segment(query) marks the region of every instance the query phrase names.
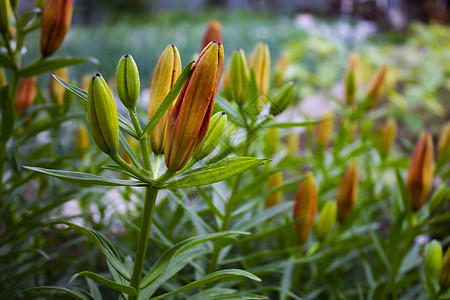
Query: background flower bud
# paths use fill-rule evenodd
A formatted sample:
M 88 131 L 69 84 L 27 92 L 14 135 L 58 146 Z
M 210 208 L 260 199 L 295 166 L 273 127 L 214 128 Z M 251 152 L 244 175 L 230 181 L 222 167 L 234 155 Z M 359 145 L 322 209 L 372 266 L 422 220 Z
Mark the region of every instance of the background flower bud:
M 31 106 L 37 94 L 36 84 L 37 80 L 37 76 L 31 77 L 21 78 L 17 93 L 15 105 L 17 113 L 20 114 L 26 109 Z
M 337 214 L 337 207 L 335 202 L 333 201 L 327 201 L 321 211 L 318 223 L 317 222 L 315 233 L 316 231 L 316 235 L 319 240 L 325 240 L 325 239 L 330 233 L 335 223 Z
M 276 116 L 283 112 L 289 105 L 295 96 L 296 86 L 294 82 L 288 82 L 283 85 L 278 91 L 274 97 L 271 103 L 270 112 L 273 116 Z
M 368 102 L 368 107 L 372 107 L 376 105 L 380 99 L 384 90 L 385 85 L 388 71 L 387 65 L 382 65 L 376 72 L 372 78 L 366 93 L 366 98 Z
M 434 152 L 432 138 L 430 134 L 426 132 L 427 133 L 422 134 L 414 150 L 408 171 L 407 180 L 407 189 L 412 210 L 416 212 L 424 205 L 432 186 L 434 169 Z
M 199 146 L 195 152 L 193 156 L 195 160 L 199 161 L 206 157 L 213 152 L 219 143 L 225 131 L 226 126 L 227 122 L 227 116 L 225 112 L 220 112 L 215 114 L 215 115 L 211 117 L 210 124 L 206 135 L 203 141 Z
M 449 201 L 450 203 L 450 188 L 444 183 L 443 183 L 435 190 L 430 200 L 429 209 L 430 215 L 433 216 L 443 212 L 445 204 L 446 205 Z
M 51 100 L 55 103 L 60 103 L 58 104 L 62 105 L 64 101 L 64 95 L 66 90 L 65 87 L 60 84 L 51 76 L 50 77 L 49 92 Z M 54 70 L 52 73 L 60 78 L 66 82 L 70 81 L 69 80 L 68 75 L 68 69 L 66 68 L 59 68 L 61 69 Z
M 267 183 L 267 190 L 275 189 L 283 185 L 283 180 L 282 173 L 279 171 L 269 176 Z M 281 201 L 282 193 L 281 191 L 276 191 L 265 198 L 265 207 L 268 208 L 278 205 Z
M 348 105 L 354 105 L 358 91 L 360 67 L 359 58 L 358 54 L 352 53 L 349 58 L 347 64 L 347 68 L 346 73 L 344 77 L 345 91 L 345 103 Z
M 315 136 L 315 137 L 317 148 L 320 152 L 321 151 L 327 146 L 330 140 L 333 129 L 333 115 L 331 111 L 329 111 L 324 115 L 323 115 L 322 119 L 328 119 L 316 125 Z
M 439 136 L 438 145 L 438 157 L 445 154 L 446 152 L 447 156 L 450 152 L 450 122 L 447 122 L 441 129 Z
M 6 75 L 3 68 L 0 67 L 0 88 L 1 88 L 7 85 L 8 84 Z
M 11 9 L 10 4 L 10 0 L 1 0 L 0 3 L 0 32 L 5 35 L 8 35 L 9 33 L 10 24 L 9 17 L 9 13 Z
M 211 42 L 215 40 L 221 43 L 223 43 L 221 27 L 221 23 L 217 20 L 211 20 L 209 23 L 204 35 L 201 46 L 200 51 L 202 51 L 204 47 L 205 47 Z
M 441 266 L 439 276 L 439 280 L 438 278 L 439 285 L 442 289 L 447 290 L 450 286 L 450 247 L 446 252 Z
M 245 101 L 248 101 L 248 93 L 249 75 L 249 71 L 244 51 L 241 49 L 237 49 L 239 50 L 234 51 L 231 58 L 229 76 L 232 99 L 233 100 L 241 106 Z
M 190 159 L 195 151 L 201 143 L 206 135 L 211 116 L 214 101 L 218 88 L 223 67 L 224 53 L 222 44 L 216 41 L 209 43 L 203 50 L 194 64 L 191 73 L 187 79 L 173 108 L 168 119 L 167 135 L 164 150 L 166 167 L 171 171 L 175 172 L 183 168 Z
M 90 130 L 94 140 L 103 152 L 109 155 L 112 155 L 118 153 L 119 143 L 119 132 L 118 115 L 112 94 L 107 84 L 101 75 L 98 73 L 92 78 L 88 92 L 88 100 L 87 107 Z
M 266 102 L 268 94 L 270 77 L 270 55 L 268 46 L 264 43 L 258 43 L 256 47 L 249 60 L 249 67 L 254 70 L 257 85 L 259 90 L 258 103 L 258 111 L 261 111 L 262 107 Z
M 41 25 L 41 33 L 40 44 L 41 52 L 44 57 L 48 57 L 57 51 L 63 41 L 66 34 L 70 26 L 73 8 L 73 0 L 47 0 L 47 1 L 42 12 Z
M 442 255 L 443 257 L 442 247 L 440 243 L 436 240 L 432 240 L 427 246 L 425 252 L 425 267 L 429 270 L 432 275 L 434 275 L 438 273 L 442 263 Z
M 126 138 L 128 144 L 133 152 L 133 153 L 137 154 L 139 149 L 138 144 L 136 139 L 129 135 L 127 135 Z M 123 147 L 123 151 L 121 152 L 121 156 L 125 162 L 129 163 L 127 164 L 132 164 L 132 161 L 126 150 Z
M 396 119 L 389 119 L 384 123 L 380 126 L 379 130 L 380 140 L 380 153 L 382 157 L 386 157 L 389 153 L 391 148 L 395 141 L 397 130 L 397 124 L 395 120 Z
M 136 107 L 140 90 L 140 84 L 139 73 L 138 68 L 132 56 L 127 54 L 120 58 L 116 71 L 116 75 L 115 80 L 117 93 L 119 98 L 123 104 L 127 109 L 132 109 Z
M 277 87 L 282 85 L 284 81 L 286 76 L 286 72 L 288 68 L 290 63 L 290 59 L 288 53 L 285 51 L 281 53 L 281 54 L 278 58 L 275 64 L 274 71 L 274 78 L 275 84 Z
M 173 45 L 168 45 L 161 55 L 157 63 L 154 71 L 150 88 L 150 92 L 148 108 L 148 120 L 150 121 L 175 83 L 181 72 L 181 59 L 177 48 Z M 150 133 L 150 144 L 151 148 L 154 153 L 164 153 L 164 146 L 166 138 L 167 120 L 174 105 L 173 104 L 153 129 Z
M 352 162 L 347 168 L 341 180 L 337 195 L 337 209 L 338 221 L 342 222 L 350 215 L 353 210 L 355 204 L 357 199 L 357 195 L 359 174 L 359 170 L 357 162 Z
M 89 143 L 90 145 L 89 138 L 87 128 L 84 124 L 80 124 L 80 125 L 77 130 L 76 135 L 76 150 L 80 152 L 80 156 L 83 158 L 86 157 L 86 153 L 89 148 Z
M 313 227 L 314 221 L 317 211 L 317 192 L 314 178 L 312 173 L 308 172 L 305 179 L 301 182 L 297 193 L 293 213 L 293 219 L 304 218 L 295 224 L 295 229 L 298 240 L 301 243 L 305 243 L 307 240 L 311 232 Z

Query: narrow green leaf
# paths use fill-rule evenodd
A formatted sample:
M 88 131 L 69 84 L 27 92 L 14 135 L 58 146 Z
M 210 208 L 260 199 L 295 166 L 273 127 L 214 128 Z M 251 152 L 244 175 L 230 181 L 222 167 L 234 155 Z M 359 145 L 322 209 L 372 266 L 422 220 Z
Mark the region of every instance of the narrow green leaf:
M 0 89 L 0 106 L 2 117 L 1 123 L 0 142 L 7 142 L 12 135 L 14 127 L 14 109 L 11 100 L 9 96 L 9 88 L 10 87 L 6 86 Z
M 92 296 L 95 300 L 103 300 L 101 293 L 98 287 L 94 281 L 86 277 L 86 281 L 88 285 L 89 289 L 89 291 Z
M 315 125 L 324 121 L 329 120 L 327 119 L 321 119 L 319 120 L 315 120 L 300 122 L 290 122 L 276 123 L 272 123 L 265 126 L 268 128 L 282 128 L 301 127 L 305 127 Z
M 40 59 L 32 63 L 19 71 L 19 76 L 24 77 L 29 77 L 38 75 L 58 69 L 65 67 L 82 63 L 87 62 L 91 62 L 98 65 L 98 60 L 94 58 L 87 58 L 65 57 L 60 58 L 52 59 Z
M 174 189 L 194 187 L 215 183 L 237 175 L 251 168 L 264 164 L 269 159 L 261 159 L 249 157 L 230 157 L 232 158 L 227 158 L 216 163 L 202 168 L 195 169 L 191 171 L 180 174 L 179 178 L 175 178 L 164 184 L 161 188 Z
M 23 166 L 23 168 L 55 177 L 66 181 L 73 182 L 81 184 L 100 185 L 107 186 L 146 186 L 147 184 L 140 181 L 130 180 L 126 180 L 110 178 L 103 177 L 87 173 L 70 171 L 49 169 L 41 168 L 37 167 Z
M 241 270 L 237 269 L 226 269 L 228 270 L 223 270 L 212 273 L 196 281 L 186 285 L 174 291 L 152 298 L 150 299 L 156 300 L 160 299 L 196 288 L 198 288 L 204 285 L 212 283 L 216 281 L 230 280 L 249 279 L 257 281 L 261 281 L 261 279 L 254 275 L 246 271 Z
M 146 126 L 143 133 L 143 136 L 146 137 L 154 127 L 158 123 L 165 113 L 169 108 L 180 92 L 183 86 L 191 71 L 192 66 L 194 62 L 192 61 L 185 67 L 172 88 L 169 92 L 152 118 Z
M 115 290 L 126 293 L 126 294 L 134 296 L 138 294 L 136 289 L 130 286 L 123 285 L 110 280 L 103 277 L 95 273 L 87 271 L 83 271 L 73 275 L 69 281 L 70 285 L 77 277 L 82 276 L 89 278 L 101 284 L 114 290 Z
M 285 212 L 291 209 L 294 203 L 292 202 L 285 202 L 265 210 L 260 213 L 255 215 L 251 218 L 247 220 L 236 223 L 235 229 L 246 231 L 249 230 L 274 217 L 275 216 Z
M 396 173 L 396 177 L 398 185 L 398 188 L 400 192 L 400 194 L 404 209 L 407 211 L 411 211 L 410 205 L 409 203 L 409 199 L 407 194 L 406 187 L 404 180 L 399 170 L 397 168 Z
M 12 59 L 7 55 L 1 52 L 0 53 L 0 66 L 8 69 L 15 70 L 17 69 L 16 65 Z
M 55 286 L 37 286 L 39 287 L 34 287 L 23 290 L 15 294 L 10 298 L 11 300 L 17 298 L 18 295 L 31 291 L 54 291 L 61 292 L 75 299 L 80 300 L 93 300 L 94 298 L 86 292 L 84 293 L 80 292 L 82 291 L 72 289 L 59 287 Z

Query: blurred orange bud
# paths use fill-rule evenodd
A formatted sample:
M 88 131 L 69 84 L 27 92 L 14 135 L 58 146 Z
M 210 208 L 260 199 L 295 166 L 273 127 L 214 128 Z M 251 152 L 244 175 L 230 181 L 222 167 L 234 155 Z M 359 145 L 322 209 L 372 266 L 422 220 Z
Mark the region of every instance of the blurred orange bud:
M 41 52 L 44 57 L 48 57 L 57 51 L 63 41 L 70 26 L 73 8 L 73 0 L 47 0 L 42 12 L 41 27 L 41 33 L 40 44 Z
M 354 104 L 358 93 L 358 89 L 360 74 L 360 60 L 358 54 L 352 53 L 348 59 L 346 73 L 344 78 L 345 90 L 345 100 L 346 104 L 350 106 Z
M 450 122 L 447 122 L 441 129 L 439 136 L 438 145 L 438 157 L 444 154 L 445 152 L 450 153 Z
M 293 213 L 293 219 L 295 220 L 300 218 L 304 218 L 296 223 L 295 224 L 295 229 L 298 240 L 301 243 L 305 243 L 307 240 L 312 230 L 314 224 L 314 220 L 317 212 L 317 192 L 314 178 L 312 173 L 308 172 L 305 179 L 300 183 L 298 191 L 296 197 Z
M 258 111 L 261 111 L 262 107 L 266 103 L 268 94 L 270 77 L 270 53 L 267 44 L 263 43 L 258 43 L 256 46 L 254 51 L 249 59 L 249 68 L 253 69 L 256 78 L 256 82 L 259 90 L 258 103 Z
M 391 148 L 395 141 L 397 129 L 397 124 L 395 120 L 396 119 L 389 119 L 379 127 L 380 141 L 380 150 L 382 157 L 386 157 L 390 151 Z
M 317 148 L 320 151 L 324 149 L 326 147 L 330 140 L 333 128 L 333 115 L 331 111 L 329 111 L 321 118 L 326 119 L 328 119 L 320 123 L 316 126 L 315 136 Z
M 84 158 L 86 157 L 86 152 L 89 148 L 90 143 L 89 138 L 88 131 L 87 127 L 83 124 L 81 124 L 78 129 L 76 133 L 76 150 L 80 152 L 81 153 L 81 157 Z
M 407 177 L 407 189 L 412 210 L 416 212 L 423 206 L 427 198 L 433 183 L 434 163 L 434 149 L 431 135 L 427 132 L 422 134 L 415 147 L 410 164 Z
M 267 183 L 267 189 L 269 190 L 274 189 L 280 187 L 283 183 L 282 173 L 281 172 L 277 172 L 269 176 Z M 266 197 L 265 202 L 265 207 L 268 208 L 275 206 L 279 204 L 281 200 L 282 192 L 278 191 L 273 193 Z
M 154 71 L 150 89 L 150 94 L 148 108 L 148 120 L 150 121 L 175 83 L 181 72 L 181 61 L 178 49 L 173 45 L 168 45 L 160 56 Z M 150 144 L 151 148 L 154 153 L 163 153 L 166 135 L 167 125 L 167 119 L 174 104 L 173 104 L 153 129 L 150 133 Z
M 387 65 L 382 65 L 382 66 L 378 68 L 378 69 L 372 78 L 366 93 L 366 101 L 368 101 L 368 106 L 370 107 L 374 107 L 379 101 L 384 91 L 384 89 L 386 81 L 388 69 Z
M 49 92 L 51 100 L 56 103 L 63 104 L 64 100 L 65 88 L 60 84 L 51 76 L 50 77 Z M 66 82 L 68 82 L 68 69 L 66 68 L 63 68 L 53 71 L 53 74 L 57 76 Z
M 275 84 L 276 86 L 280 86 L 284 83 L 285 79 L 286 72 L 288 68 L 290 63 L 290 59 L 288 53 L 285 51 L 281 53 L 281 54 L 278 58 L 275 64 L 274 71 Z
M 26 77 L 21 79 L 19 85 L 15 104 L 17 113 L 19 114 L 31 106 L 37 94 L 36 84 L 37 80 L 36 76 L 32 77 Z
M 300 139 L 299 135 L 295 133 L 292 133 L 288 135 L 287 146 L 289 154 L 294 157 L 298 156 L 299 147 L 300 143 Z
M 128 144 L 133 152 L 133 153 L 137 153 L 138 149 L 139 149 L 138 144 L 136 139 L 129 135 L 127 135 L 126 138 Z M 125 149 L 123 147 L 122 150 L 121 156 L 125 162 L 129 163 L 127 164 L 132 164 L 132 161 L 129 155 Z
M 218 20 L 211 20 L 209 23 L 203 38 L 200 51 L 202 51 L 204 47 L 205 47 L 212 41 L 219 41 L 217 42 L 223 43 L 222 35 L 221 24 Z
M 90 74 L 86 74 L 82 76 L 81 81 L 81 89 L 85 91 L 88 91 L 89 86 L 92 76 Z
M 352 162 L 347 168 L 341 180 L 339 188 L 337 194 L 337 201 L 338 221 L 342 222 L 350 215 L 354 208 L 357 199 L 357 195 L 359 174 L 359 170 L 357 162 Z
M 165 162 L 168 170 L 175 172 L 183 168 L 190 159 L 195 151 L 203 140 L 207 132 L 210 120 L 215 97 L 217 92 L 223 67 L 224 55 L 224 50 L 221 42 L 213 41 L 208 44 L 203 50 L 194 64 L 191 73 L 187 79 L 169 116 L 168 121 L 167 133 L 164 151 L 165 157 Z

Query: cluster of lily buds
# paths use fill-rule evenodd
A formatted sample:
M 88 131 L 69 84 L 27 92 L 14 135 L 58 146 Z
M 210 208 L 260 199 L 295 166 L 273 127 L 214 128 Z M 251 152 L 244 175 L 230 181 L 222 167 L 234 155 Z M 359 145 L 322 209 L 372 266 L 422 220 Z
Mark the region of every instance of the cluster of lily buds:
M 19 85 L 15 103 L 16 110 L 19 115 L 25 110 L 31 106 L 37 94 L 37 90 L 36 86 L 37 78 L 36 76 L 32 77 L 26 77 L 21 79 Z
M 283 180 L 282 173 L 279 171 L 269 176 L 267 183 L 267 189 L 269 190 L 274 189 L 279 187 L 283 185 Z M 268 208 L 278 205 L 281 201 L 282 193 L 281 191 L 277 191 L 273 193 L 266 197 L 265 202 L 265 207 Z
M 380 142 L 380 153 L 383 158 L 387 157 L 395 141 L 397 130 L 397 124 L 395 120 L 396 119 L 388 119 L 387 121 L 380 125 L 378 132 L 379 132 Z
M 318 124 L 317 125 L 315 131 L 315 137 L 317 148 L 321 152 L 328 144 L 330 140 L 333 129 L 333 115 L 331 111 L 328 111 L 323 117 L 323 119 L 327 119 L 326 120 Z
M 295 202 L 293 213 L 293 219 L 295 220 L 301 218 L 303 218 L 295 224 L 295 229 L 298 240 L 301 244 L 306 242 L 312 230 L 314 223 L 315 218 L 317 211 L 317 204 L 318 198 L 316 186 L 314 178 L 312 173 L 308 172 L 305 179 L 300 183 Z
M 438 273 L 440 269 L 442 263 L 443 253 L 441 244 L 436 240 L 432 240 L 427 246 L 425 252 L 425 266 L 432 275 L 434 275 Z
M 357 162 L 352 162 L 347 168 L 341 180 L 336 199 L 337 205 L 337 217 L 340 222 L 344 222 L 347 218 L 352 212 L 354 208 L 357 198 L 358 185 L 359 173 L 359 168 Z
M 204 35 L 201 46 L 200 52 L 202 51 L 204 47 L 206 47 L 209 43 L 213 41 L 217 41 L 221 43 L 223 43 L 221 24 L 218 20 L 211 20 L 209 23 Z
M 63 41 L 70 26 L 73 9 L 74 0 L 47 0 L 42 12 L 41 27 L 40 49 L 44 58 L 50 56 L 57 51 Z
M 380 100 L 385 88 L 388 70 L 388 69 L 387 65 L 381 65 L 383 66 L 379 67 L 373 76 L 366 92 L 366 100 L 368 104 L 368 107 L 371 108 L 375 106 L 379 101 Z
M 254 72 L 254 73 L 259 91 L 258 100 L 258 112 L 260 112 L 262 108 L 267 101 L 269 87 L 270 77 L 270 53 L 267 44 L 263 43 L 258 43 L 255 48 L 249 59 L 249 66 Z
M 423 206 L 427 198 L 433 183 L 434 163 L 434 149 L 431 134 L 427 132 L 422 134 L 415 147 L 409 168 L 407 178 L 407 189 L 412 210 L 416 212 Z
M 65 88 L 57 82 L 56 81 L 52 76 L 50 79 L 49 87 L 49 91 L 50 97 L 54 103 L 59 103 L 61 106 L 64 102 Z M 66 82 L 68 82 L 68 72 L 67 68 L 59 68 L 61 69 L 54 70 L 52 73 L 60 78 Z
M 345 95 L 345 101 L 347 105 L 351 106 L 355 103 L 358 92 L 359 81 L 360 75 L 360 61 L 359 57 L 356 53 L 352 53 L 348 59 L 346 73 L 344 77 Z
M 441 129 L 440 133 L 439 135 L 437 156 L 440 157 L 443 155 L 449 155 L 450 153 L 450 122 L 447 122 Z
M 327 201 L 323 208 L 322 208 L 319 219 L 315 229 L 316 235 L 319 240 L 325 240 L 326 238 L 331 232 L 336 221 L 337 213 L 337 209 L 336 202 L 332 201 Z

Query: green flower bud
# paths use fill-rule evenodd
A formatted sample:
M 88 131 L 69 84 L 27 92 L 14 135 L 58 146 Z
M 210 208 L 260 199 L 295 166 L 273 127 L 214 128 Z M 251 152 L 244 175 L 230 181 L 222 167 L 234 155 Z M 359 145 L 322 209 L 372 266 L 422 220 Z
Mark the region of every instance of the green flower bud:
M 125 107 L 129 109 L 136 107 L 140 89 L 140 84 L 139 73 L 138 68 L 132 56 L 127 54 L 122 56 L 118 64 L 116 72 L 116 88 L 119 98 Z
M 8 34 L 9 30 L 10 23 L 9 20 L 9 13 L 11 9 L 10 6 L 10 0 L 0 0 L 0 32 L 3 34 Z
M 241 106 L 247 99 L 248 95 L 249 68 L 248 68 L 245 54 L 242 49 L 237 49 L 239 50 L 234 51 L 231 59 L 230 66 L 230 72 L 229 76 L 230 82 L 232 99 Z
M 203 141 L 197 149 L 193 156 L 196 161 L 201 160 L 207 156 L 212 153 L 219 143 L 224 133 L 227 122 L 227 117 L 225 112 L 220 112 L 212 116 L 210 121 L 210 125 L 207 132 L 206 136 Z
M 117 110 L 110 90 L 107 84 L 101 75 L 98 72 L 92 79 L 89 86 L 87 107 L 90 130 L 94 140 L 103 152 L 109 155 L 117 154 L 119 145 L 119 127 Z
M 432 275 L 434 275 L 438 273 L 442 263 L 442 259 L 443 255 L 442 248 L 441 244 L 437 241 L 436 240 L 432 240 L 427 246 L 425 252 L 425 267 L 429 270 Z
M 450 189 L 445 183 L 441 185 L 440 185 L 433 194 L 430 201 L 429 210 L 431 216 L 434 216 L 442 212 L 443 212 L 444 207 L 450 200 Z
M 273 99 L 272 104 L 271 102 L 270 113 L 274 116 L 276 116 L 283 112 L 288 106 L 291 102 L 295 95 L 295 88 L 296 86 L 294 82 L 288 82 L 281 87 Z
M 319 240 L 323 240 L 328 236 L 332 229 L 335 223 L 337 215 L 337 207 L 336 202 L 332 201 L 328 201 L 322 209 L 321 213 L 320 214 L 319 220 L 316 226 L 316 235 Z
M 447 290 L 450 286 L 450 247 L 446 252 L 441 265 L 438 282 L 439 282 L 439 284 L 442 289 Z

